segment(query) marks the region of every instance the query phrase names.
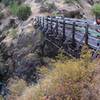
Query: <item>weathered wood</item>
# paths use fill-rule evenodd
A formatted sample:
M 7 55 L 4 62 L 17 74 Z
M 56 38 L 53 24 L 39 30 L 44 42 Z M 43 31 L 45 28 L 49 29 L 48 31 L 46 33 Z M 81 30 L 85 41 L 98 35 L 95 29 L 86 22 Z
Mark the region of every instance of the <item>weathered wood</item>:
M 46 19 L 46 25 L 48 31 L 48 16 Z
M 88 33 L 89 25 L 87 24 L 85 28 L 85 44 L 88 45 Z
M 58 24 L 58 20 L 56 20 L 56 34 L 58 34 L 58 26 L 59 28 Z
M 72 43 L 74 47 L 75 45 L 75 22 L 73 22 L 72 33 Z
M 53 33 L 53 29 L 52 24 L 53 21 L 51 16 L 51 24 L 50 22 L 51 29 L 51 33 Z
M 37 22 L 39 27 L 40 20 L 39 17 L 37 17 Z
M 41 25 L 41 17 L 39 17 L 39 25 Z
M 64 42 L 66 38 L 65 33 L 65 26 L 66 24 L 64 18 L 63 20 L 63 40 Z
M 89 26 L 91 26 L 91 22 L 89 25 L 89 22 L 85 23 L 87 22 L 83 20 L 81 21 L 82 20 L 68 19 L 70 18 L 53 17 L 47 16 L 49 17 L 38 17 L 38 20 L 37 20 L 39 24 L 41 30 L 44 29 L 45 29 L 45 37 L 49 39 L 50 39 L 51 42 L 53 42 L 53 44 L 61 46 L 63 46 L 64 41 L 66 44 L 68 46 L 64 46 L 68 48 L 64 49 L 68 51 L 67 52 L 72 54 L 74 56 L 76 55 L 77 56 L 80 50 L 78 51 L 77 47 L 79 47 L 75 45 L 81 45 L 81 47 L 83 43 L 84 43 L 90 47 L 94 49 L 98 49 L 96 48 L 100 47 L 100 39 L 92 36 L 88 33 L 90 32 L 89 30 Z M 66 40 L 68 42 L 65 42 Z M 73 49 L 72 47 L 73 45 Z
M 44 29 L 44 20 L 45 20 L 43 16 L 43 25 L 42 25 Z

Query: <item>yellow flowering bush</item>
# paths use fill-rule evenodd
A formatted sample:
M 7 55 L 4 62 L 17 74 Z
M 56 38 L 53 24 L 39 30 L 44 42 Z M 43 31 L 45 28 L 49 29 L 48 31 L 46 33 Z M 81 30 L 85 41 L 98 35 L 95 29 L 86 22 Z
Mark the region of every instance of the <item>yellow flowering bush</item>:
M 18 97 L 18 100 L 81 100 L 82 92 L 83 89 L 86 88 L 88 83 L 91 82 L 92 72 L 93 72 L 96 65 L 96 62 L 90 60 L 90 53 L 88 52 L 84 52 L 80 59 L 68 59 L 68 57 L 64 57 L 63 54 L 60 54 L 57 58 L 51 65 L 53 66 L 52 69 L 46 68 L 48 67 L 43 66 L 41 70 L 39 70 L 44 76 L 43 78 L 39 80 L 38 84 L 34 86 L 27 87 L 27 89 L 26 89 L 21 97 Z

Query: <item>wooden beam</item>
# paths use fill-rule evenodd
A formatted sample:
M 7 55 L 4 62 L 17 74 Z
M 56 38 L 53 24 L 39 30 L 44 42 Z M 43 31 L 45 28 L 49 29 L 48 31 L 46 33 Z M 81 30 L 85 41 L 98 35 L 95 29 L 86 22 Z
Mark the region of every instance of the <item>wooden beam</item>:
M 90 25 L 86 24 L 85 31 L 85 44 L 88 45 L 88 35 L 89 31 L 88 33 L 89 26 Z

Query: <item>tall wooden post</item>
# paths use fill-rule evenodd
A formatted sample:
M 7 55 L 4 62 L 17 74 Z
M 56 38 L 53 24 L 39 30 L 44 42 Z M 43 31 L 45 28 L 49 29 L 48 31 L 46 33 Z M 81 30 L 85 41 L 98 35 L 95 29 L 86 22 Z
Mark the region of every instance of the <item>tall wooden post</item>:
M 74 47 L 75 45 L 75 22 L 73 22 L 72 33 L 72 43 Z
M 44 28 L 44 20 L 45 20 L 43 16 L 43 23 L 42 27 Z
M 89 26 L 90 25 L 86 24 L 85 31 L 85 44 L 88 45 L 88 32 L 89 34 L 88 30 Z
M 37 18 L 37 23 L 39 27 L 40 20 L 38 16 Z
M 58 34 L 58 20 L 56 20 L 56 37 Z
M 48 19 L 48 15 L 45 20 L 46 20 L 46 28 L 45 33 L 45 37 L 47 37 L 48 33 L 47 34 L 48 30 L 48 25 L 49 27 Z
M 65 28 L 66 22 L 65 24 L 65 19 L 63 19 L 63 41 L 65 41 L 66 37 L 65 32 Z
M 48 16 L 46 19 L 46 25 L 48 31 Z
M 40 27 L 41 25 L 41 17 L 39 17 L 40 23 Z
M 52 24 L 53 21 L 51 16 L 51 21 L 50 25 L 51 29 L 51 33 L 53 33 L 53 29 Z

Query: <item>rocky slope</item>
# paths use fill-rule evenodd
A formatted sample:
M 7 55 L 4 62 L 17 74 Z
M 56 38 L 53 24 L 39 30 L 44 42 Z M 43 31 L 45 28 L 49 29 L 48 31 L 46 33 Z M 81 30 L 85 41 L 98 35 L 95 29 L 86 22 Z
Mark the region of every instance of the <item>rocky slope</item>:
M 42 55 L 42 41 L 43 39 L 39 30 L 35 30 L 32 18 L 35 16 L 48 15 L 58 15 L 70 17 L 85 18 L 93 18 L 91 11 L 92 4 L 96 2 L 99 2 L 99 0 L 80 0 L 79 4 L 75 2 L 71 4 L 64 3 L 64 1 L 62 0 L 48 0 L 48 3 L 44 3 L 40 1 L 42 0 L 23 0 L 21 1 L 25 4 L 27 4 L 31 7 L 32 13 L 28 20 L 24 21 L 19 20 L 17 17 L 13 16 L 9 10 L 9 8 L 4 5 L 5 4 L 0 3 L 0 12 L 4 13 L 4 14 L 3 18 L 0 18 L 0 52 L 2 53 L 3 57 L 2 56 L 3 64 L 1 67 L 1 71 L 5 73 L 2 73 L 0 76 L 1 78 L 2 76 L 1 80 L 7 81 L 11 77 L 16 80 L 16 77 L 23 79 L 28 83 L 32 83 L 35 82 L 36 84 L 38 77 L 38 73 L 36 73 L 36 67 L 39 66 L 46 64 L 50 61 L 48 57 L 48 59 Z M 49 49 L 50 45 L 49 44 L 46 48 L 45 53 L 47 55 L 51 54 L 52 51 L 56 49 L 54 47 L 50 48 Z M 5 91 L 7 91 L 7 89 L 0 89 L 1 93 L 4 92 L 3 95 L 5 95 Z M 3 86 L 0 87 L 4 88 Z M 52 10 L 51 8 L 52 6 Z M 2 67 L 3 65 L 3 69 Z
M 42 2 L 42 0 L 26 0 L 26 2 L 24 3 L 29 4 L 32 9 L 32 15 L 52 15 L 52 13 L 56 13 L 58 12 L 63 15 L 70 17 L 76 17 L 74 16 L 78 17 L 80 16 L 84 18 L 94 18 L 92 13 L 91 10 L 92 5 L 96 3 L 100 3 L 100 1 L 98 0 L 79 0 L 79 2 L 74 2 L 74 0 L 73 1 L 73 3 L 66 3 L 64 2 L 68 0 L 63 1 L 65 0 L 47 0 L 48 4 L 48 5 Z M 54 8 L 51 12 L 50 9 L 51 9 L 53 8 L 49 8 L 50 5 L 50 4 L 54 3 L 54 4 L 56 8 L 55 10 Z M 48 10 L 49 9 L 49 12 Z

